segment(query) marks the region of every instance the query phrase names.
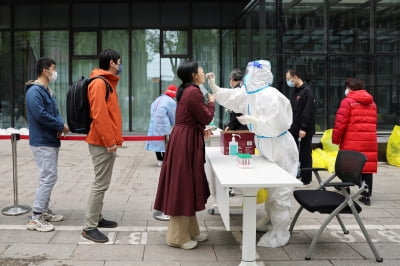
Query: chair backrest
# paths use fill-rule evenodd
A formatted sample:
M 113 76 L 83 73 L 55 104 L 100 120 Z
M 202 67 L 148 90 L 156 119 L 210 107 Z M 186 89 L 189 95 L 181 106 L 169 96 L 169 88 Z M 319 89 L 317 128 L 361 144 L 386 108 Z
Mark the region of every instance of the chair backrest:
M 361 186 L 361 176 L 363 168 L 367 160 L 366 156 L 360 152 L 348 150 L 340 150 L 336 159 L 335 166 L 335 172 L 340 179 L 344 182 L 351 182 L 357 185 Z

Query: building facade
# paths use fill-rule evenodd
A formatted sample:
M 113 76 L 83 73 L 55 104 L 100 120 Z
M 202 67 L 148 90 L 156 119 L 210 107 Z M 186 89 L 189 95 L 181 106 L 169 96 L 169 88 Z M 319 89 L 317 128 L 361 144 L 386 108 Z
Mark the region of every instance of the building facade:
M 268 0 L 245 1 L 241 0 L 176 1 L 70 0 L 57 1 L 39 0 L 2 0 L 0 4 L 0 128 L 15 127 L 26 127 L 24 100 L 24 83 L 35 78 L 35 61 L 42 56 L 49 56 L 57 62 L 58 79 L 53 85 L 60 111 L 65 118 L 65 100 L 69 85 L 83 76 L 88 77 L 92 69 L 98 66 L 97 56 L 102 49 L 111 48 L 120 52 L 124 67 L 118 89 L 123 116 L 124 132 L 143 132 L 147 130 L 151 102 L 170 84 L 180 85 L 175 71 L 182 60 L 193 59 L 199 62 L 206 72 L 215 72 L 222 86 L 229 86 L 229 73 L 233 67 L 245 68 L 248 61 L 267 58 L 273 64 L 274 86 L 288 96 L 293 92 L 286 86 L 285 75 L 287 68 L 297 68 L 313 83 L 316 100 L 316 127 L 318 132 L 333 127 L 333 121 L 338 105 L 344 94 L 343 82 L 348 77 L 359 77 L 365 82 L 366 88 L 374 97 L 379 109 L 378 131 L 385 133 L 391 130 L 394 124 L 400 124 L 400 0 L 367 1 L 363 0 Z M 229 117 L 223 108 L 219 108 L 214 120 L 221 128 Z M 204 93 L 209 88 L 205 84 Z

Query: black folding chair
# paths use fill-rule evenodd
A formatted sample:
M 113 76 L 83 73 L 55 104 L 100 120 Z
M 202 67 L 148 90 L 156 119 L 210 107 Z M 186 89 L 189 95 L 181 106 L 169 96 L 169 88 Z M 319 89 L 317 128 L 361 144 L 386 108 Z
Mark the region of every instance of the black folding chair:
M 317 233 L 313 238 L 305 258 L 310 261 L 313 250 L 318 242 L 320 236 L 326 227 L 335 216 L 341 227 L 344 234 L 350 233 L 346 228 L 339 214 L 353 214 L 359 225 L 375 257 L 377 262 L 382 262 L 383 258 L 379 254 L 371 240 L 369 235 L 359 215 L 362 210 L 359 204 L 355 201 L 368 187 L 361 179 L 362 170 L 366 161 L 366 156 L 359 152 L 346 150 L 340 150 L 336 159 L 335 168 L 335 173 L 326 180 L 322 181 L 317 171 L 326 169 L 308 169 L 315 173 L 320 184 L 319 188 L 315 190 L 298 190 L 294 191 L 294 196 L 300 206 L 294 217 L 289 230 L 292 233 L 295 224 L 303 208 L 311 212 L 318 212 L 322 214 L 330 214 L 327 218 L 321 225 Z M 354 193 L 349 193 L 347 188 L 352 186 L 359 186 L 359 189 Z M 340 192 L 326 190 L 327 187 L 333 187 L 340 188 Z M 341 182 L 330 182 L 336 177 L 340 178 Z

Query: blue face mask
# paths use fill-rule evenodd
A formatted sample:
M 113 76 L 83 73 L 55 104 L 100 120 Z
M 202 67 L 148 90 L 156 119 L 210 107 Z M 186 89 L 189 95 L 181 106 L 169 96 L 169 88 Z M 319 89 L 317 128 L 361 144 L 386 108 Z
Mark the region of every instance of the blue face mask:
M 288 86 L 293 88 L 294 87 L 295 87 L 294 81 L 293 83 L 291 80 L 288 80 L 286 81 Z
M 119 64 L 119 67 L 116 73 L 118 75 L 120 75 L 121 71 L 122 73 L 123 68 L 122 64 Z

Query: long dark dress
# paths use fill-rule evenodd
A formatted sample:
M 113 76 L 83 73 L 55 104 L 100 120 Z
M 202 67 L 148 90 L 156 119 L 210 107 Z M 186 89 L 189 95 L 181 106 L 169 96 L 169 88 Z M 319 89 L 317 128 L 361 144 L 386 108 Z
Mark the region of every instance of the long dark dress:
M 205 104 L 203 96 L 198 86 L 192 84 L 185 88 L 176 109 L 176 123 L 171 133 L 159 179 L 159 183 L 154 206 L 155 210 L 163 211 L 165 214 L 173 216 L 194 216 L 196 211 L 200 211 L 205 209 L 205 205 L 210 193 L 204 169 L 205 157 L 204 130 L 206 125 L 212 121 L 215 108 L 214 103 Z

